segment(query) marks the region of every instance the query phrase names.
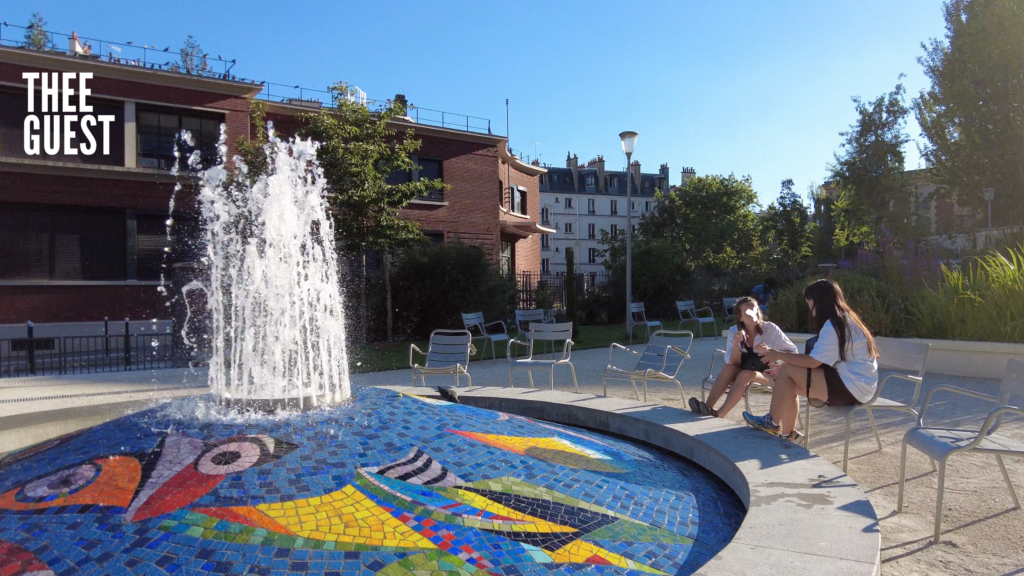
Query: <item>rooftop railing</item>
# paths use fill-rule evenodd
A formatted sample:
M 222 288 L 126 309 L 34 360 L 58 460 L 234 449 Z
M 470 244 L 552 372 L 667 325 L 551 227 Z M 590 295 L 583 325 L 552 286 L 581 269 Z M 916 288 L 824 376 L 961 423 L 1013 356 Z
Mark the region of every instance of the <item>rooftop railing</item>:
M 25 34 L 34 28 L 0 22 L 0 46 L 37 50 L 48 53 L 141 68 L 166 71 L 212 78 L 262 85 L 263 89 L 256 97 L 261 100 L 276 102 L 317 110 L 333 104 L 330 90 L 316 89 L 239 77 L 231 72 L 237 61 L 207 54 L 197 55 L 193 58 L 183 58 L 180 49 L 137 44 L 132 41 L 116 42 L 44 30 L 46 41 L 41 47 L 34 47 L 23 39 Z M 444 128 L 492 135 L 490 119 L 426 108 L 409 104 L 406 115 L 415 123 Z M 347 97 L 371 109 L 380 109 L 391 103 L 391 99 L 381 100 L 371 99 L 357 87 L 351 89 Z M 72 38 L 78 39 L 78 44 L 73 48 Z

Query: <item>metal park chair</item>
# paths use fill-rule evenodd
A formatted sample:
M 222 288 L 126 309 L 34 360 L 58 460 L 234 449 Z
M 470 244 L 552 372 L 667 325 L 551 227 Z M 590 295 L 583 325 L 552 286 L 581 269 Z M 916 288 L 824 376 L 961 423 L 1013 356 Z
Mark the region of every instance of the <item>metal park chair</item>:
M 902 512 L 906 469 L 906 458 L 908 445 L 922 452 L 938 463 L 938 482 L 934 529 L 934 543 L 940 542 L 945 473 L 947 459 L 954 454 L 971 452 L 994 455 L 1011 495 L 1015 509 L 1020 509 L 1021 505 L 1003 461 L 1002 456 L 1024 457 L 1024 442 L 1001 435 L 996 433 L 1005 415 L 1010 414 L 1024 416 L 1024 408 L 1008 405 L 1013 394 L 1024 394 L 1024 360 L 1013 359 L 1008 361 L 998 396 L 980 393 L 951 386 L 937 386 L 926 395 L 916 426 L 905 434 L 902 444 L 897 512 Z M 934 394 L 942 391 L 993 402 L 998 405 L 988 415 L 979 430 L 943 428 L 926 425 L 924 421 L 926 411 Z
M 481 354 L 481 359 L 486 352 L 486 346 L 488 342 L 491 344 L 492 352 L 492 359 L 496 359 L 495 343 L 501 341 L 508 341 L 510 337 L 507 333 L 507 329 L 504 321 L 497 321 L 486 323 L 482 312 L 475 312 L 473 313 L 463 313 L 462 316 L 464 323 L 465 329 L 471 333 L 475 330 L 480 334 L 473 337 L 473 340 L 484 340 L 484 344 Z M 488 331 L 489 326 L 500 326 L 500 332 L 494 331 L 493 333 Z
M 688 351 L 693 339 L 692 331 L 670 331 L 658 330 L 652 335 L 643 352 L 638 352 L 616 343 L 610 345 L 608 363 L 604 371 L 602 381 L 605 396 L 607 396 L 607 380 L 629 380 L 633 386 L 638 400 L 640 395 L 635 382 L 642 381 L 644 390 L 643 401 L 647 402 L 647 385 L 649 381 L 675 383 L 679 388 L 682 401 L 686 402 L 682 386 L 678 379 L 678 374 L 685 360 L 690 358 Z M 631 369 L 617 367 L 613 363 L 613 353 L 616 348 L 639 357 L 635 366 Z
M 425 375 L 454 375 L 457 388 L 460 376 L 465 375 L 468 381 L 468 385 L 472 385 L 471 377 L 468 372 L 469 358 L 471 354 L 475 353 L 475 348 L 472 344 L 472 334 L 467 330 L 436 330 L 431 333 L 427 352 L 423 352 L 414 344 L 410 345 L 409 363 L 412 370 L 413 385 L 416 385 L 416 378 L 419 377 L 421 385 L 425 385 Z M 426 357 L 422 366 L 414 362 L 414 352 Z
M 877 338 L 876 343 L 880 352 L 879 366 L 903 371 L 887 373 L 879 382 L 874 395 L 869 401 L 859 405 L 825 409 L 845 417 L 843 471 L 847 472 L 851 434 L 851 421 L 858 410 L 863 410 L 867 413 L 877 444 L 877 451 L 882 451 L 882 445 L 873 414 L 877 410 L 893 410 L 907 412 L 917 417 L 918 413 L 913 406 L 917 403 L 926 368 L 930 347 L 929 343 L 911 342 L 894 338 Z M 911 399 L 905 403 L 881 397 L 881 393 L 886 384 L 897 380 L 912 383 L 914 387 Z M 804 436 L 804 446 L 808 448 L 810 436 L 810 402 L 805 401 Z
M 740 297 L 723 297 L 722 300 L 723 305 L 724 323 L 725 327 L 728 327 L 730 323 L 735 323 L 735 316 L 734 309 Z
M 548 316 L 545 310 L 541 309 L 515 309 L 515 327 L 520 335 L 525 335 L 529 330 L 530 323 L 552 323 L 555 321 Z M 523 329 L 525 325 L 527 328 Z
M 694 299 L 686 301 L 677 301 L 676 304 L 680 319 L 678 329 L 682 329 L 683 322 L 692 321 L 698 322 L 700 337 L 704 338 L 703 330 L 705 324 L 712 323 L 712 335 L 717 336 L 714 331 L 717 331 L 717 321 L 711 308 L 710 307 L 696 308 Z M 706 311 L 708 315 L 701 315 Z
M 531 370 L 540 369 L 545 369 L 549 371 L 549 380 L 552 391 L 554 387 L 554 380 L 553 375 L 554 367 L 560 365 L 568 366 L 572 375 L 575 392 L 580 393 L 574 367 L 570 360 L 571 350 L 574 343 L 571 339 L 572 333 L 572 322 L 550 324 L 536 322 L 529 324 L 528 338 L 526 342 L 516 339 L 510 340 L 507 352 L 507 356 L 510 362 L 509 373 L 509 386 L 513 387 L 513 373 L 517 370 L 527 370 L 531 388 L 535 388 Z M 539 342 L 549 342 L 553 344 L 557 341 L 564 341 L 563 349 L 559 357 L 552 353 L 550 358 L 536 357 L 534 346 Z M 521 358 L 513 357 L 513 349 L 516 345 L 528 348 L 528 356 Z
M 647 333 L 647 339 L 650 340 L 651 336 L 651 326 L 660 329 L 663 327 L 662 322 L 658 320 L 649 320 L 646 318 L 645 305 L 642 301 L 638 303 L 630 303 L 630 310 L 632 325 L 630 328 L 629 340 L 632 344 L 633 329 L 639 325 L 644 325 Z

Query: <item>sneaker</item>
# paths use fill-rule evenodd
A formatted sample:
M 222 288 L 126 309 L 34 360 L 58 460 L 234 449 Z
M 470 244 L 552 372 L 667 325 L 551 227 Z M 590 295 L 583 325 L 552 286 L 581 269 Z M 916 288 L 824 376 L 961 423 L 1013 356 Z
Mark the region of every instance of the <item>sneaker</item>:
M 742 415 L 746 423 L 752 427 L 762 430 L 770 434 L 778 436 L 780 430 L 780 426 L 776 425 L 771 418 L 770 413 L 763 416 L 756 416 L 744 411 Z
M 693 413 L 700 414 L 700 410 L 699 406 L 700 402 L 696 397 L 691 397 L 688 402 L 689 408 Z
M 787 440 L 795 444 L 800 444 L 803 440 L 804 436 L 800 431 L 793 429 L 788 435 L 779 437 L 783 439 Z

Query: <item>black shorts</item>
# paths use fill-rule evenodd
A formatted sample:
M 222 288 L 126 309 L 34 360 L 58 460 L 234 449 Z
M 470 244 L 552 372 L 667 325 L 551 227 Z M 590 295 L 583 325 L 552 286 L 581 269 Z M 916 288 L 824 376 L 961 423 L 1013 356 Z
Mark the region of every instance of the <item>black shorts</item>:
M 810 392 L 812 373 L 812 369 L 807 369 L 807 397 L 812 406 L 819 407 L 826 405 L 830 407 L 841 407 L 862 404 L 848 389 L 837 370 L 833 367 L 828 365 L 822 365 L 821 368 L 824 372 L 827 394 L 827 399 L 824 404 L 819 404 L 820 401 L 811 399 Z

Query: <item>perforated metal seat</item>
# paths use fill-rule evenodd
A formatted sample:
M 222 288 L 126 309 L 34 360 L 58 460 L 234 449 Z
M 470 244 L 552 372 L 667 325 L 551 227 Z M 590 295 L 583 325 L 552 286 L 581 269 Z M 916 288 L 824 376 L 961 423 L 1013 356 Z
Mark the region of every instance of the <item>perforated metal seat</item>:
M 413 385 L 416 385 L 417 375 L 420 379 L 420 385 L 425 385 L 425 375 L 446 375 L 455 377 L 455 386 L 459 386 L 460 376 L 465 375 L 468 381 L 468 385 L 472 385 L 471 377 L 468 372 L 469 358 L 471 354 L 475 353 L 475 348 L 472 344 L 472 334 L 467 330 L 436 330 L 431 333 L 427 352 L 423 352 L 414 344 L 410 345 L 409 362 L 412 372 Z M 424 365 L 420 365 L 414 362 L 414 351 L 425 357 Z
M 644 390 L 643 401 L 647 401 L 647 381 L 673 382 L 678 386 L 682 402 L 686 401 L 682 386 L 677 377 L 684 361 L 690 358 L 688 351 L 693 339 L 692 331 L 667 331 L 659 330 L 652 335 L 643 352 L 638 352 L 616 343 L 610 345 L 608 362 L 603 375 L 602 382 L 605 396 L 607 396 L 607 380 L 629 380 L 633 386 L 637 399 L 640 400 L 640 395 L 635 382 L 642 381 Z M 639 357 L 635 365 L 632 369 L 618 367 L 613 364 L 613 353 L 617 348 Z
M 532 370 L 539 369 L 545 369 L 549 371 L 550 388 L 554 389 L 553 367 L 561 365 L 568 366 L 571 372 L 575 391 L 579 392 L 575 370 L 570 359 L 573 343 L 571 339 L 572 333 L 572 323 L 547 324 L 537 322 L 529 324 L 528 340 L 524 342 L 517 339 L 510 340 L 507 355 L 510 362 L 509 375 L 509 386 L 513 387 L 513 374 L 515 370 L 527 370 L 528 376 L 531 388 L 535 387 L 532 376 Z M 560 356 L 556 356 L 553 351 L 550 358 L 536 357 L 534 347 L 537 342 L 547 342 L 553 344 L 559 341 L 564 341 L 563 349 Z M 513 350 L 516 345 L 528 348 L 528 356 L 521 358 L 513 357 Z

